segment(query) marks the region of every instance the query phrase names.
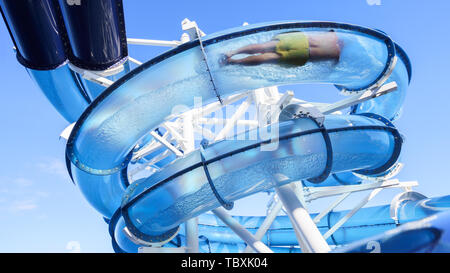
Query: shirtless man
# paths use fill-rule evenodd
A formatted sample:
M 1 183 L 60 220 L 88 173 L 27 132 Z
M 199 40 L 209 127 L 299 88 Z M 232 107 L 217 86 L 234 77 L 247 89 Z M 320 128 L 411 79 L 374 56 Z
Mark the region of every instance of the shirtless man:
M 265 63 L 274 63 L 295 66 L 302 66 L 309 61 L 332 60 L 339 61 L 342 44 L 334 31 L 319 33 L 311 33 L 309 34 L 299 31 L 283 33 L 274 36 L 269 42 L 258 44 L 252 44 L 227 53 L 223 58 L 222 62 L 226 64 L 257 65 Z M 252 56 L 236 59 L 231 57 L 238 54 L 253 54 Z

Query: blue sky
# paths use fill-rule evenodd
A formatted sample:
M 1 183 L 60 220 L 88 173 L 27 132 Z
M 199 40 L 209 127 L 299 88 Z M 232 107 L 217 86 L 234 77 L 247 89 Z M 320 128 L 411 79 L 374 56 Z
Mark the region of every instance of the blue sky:
M 320 20 L 346 22 L 379 29 L 386 32 L 406 50 L 413 64 L 413 77 L 404 107 L 403 117 L 395 123 L 406 138 L 402 158 L 406 166 L 398 178 L 405 180 L 418 180 L 420 185 L 416 190 L 428 196 L 450 195 L 450 186 L 445 172 L 449 161 L 448 128 L 446 111 L 450 96 L 450 91 L 447 84 L 450 56 L 450 33 L 448 17 L 450 2 L 445 0 L 426 1 L 412 0 L 338 0 L 235 1 L 138 1 L 124 0 L 126 22 L 128 37 L 168 40 L 178 40 L 182 34 L 180 23 L 185 18 L 195 20 L 204 32 L 211 33 L 240 25 L 244 22 L 254 23 L 281 20 Z M 12 50 L 12 44 L 4 24 L 0 24 L 0 80 L 2 84 L 0 106 L 0 212 L 0 252 L 68 252 L 71 246 L 80 246 L 82 252 L 112 252 L 106 225 L 98 213 L 88 205 L 78 190 L 71 183 L 65 169 L 64 160 L 65 142 L 58 140 L 59 133 L 67 126 L 66 121 L 56 112 L 16 60 Z M 142 61 L 148 60 L 167 49 L 131 46 L 130 55 Z M 296 93 L 315 100 L 329 101 L 329 90 L 307 94 L 308 90 L 320 90 L 315 87 L 308 89 L 297 87 Z M 371 204 L 389 203 L 396 191 L 387 191 L 378 196 Z

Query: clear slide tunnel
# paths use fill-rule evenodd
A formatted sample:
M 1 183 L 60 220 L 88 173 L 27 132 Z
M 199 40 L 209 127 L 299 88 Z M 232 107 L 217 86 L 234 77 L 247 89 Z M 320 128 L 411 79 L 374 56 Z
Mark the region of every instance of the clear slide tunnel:
M 402 141 L 401 136 L 389 121 L 397 117 L 402 105 L 411 74 L 411 66 L 404 51 L 382 32 L 352 25 L 326 22 L 278 22 L 244 27 L 211 35 L 184 44 L 142 65 L 118 80 L 97 97 L 78 120 L 68 141 L 66 153 L 73 179 L 89 202 L 107 218 L 111 218 L 121 205 L 119 221 L 136 237 L 146 242 L 158 242 L 173 236 L 184 221 L 231 201 L 290 182 L 309 179 L 309 183 L 328 181 L 342 183 L 338 176 L 353 172 L 369 176 L 384 174 L 398 161 Z M 174 107 L 181 105 L 191 109 L 197 96 L 206 104 L 230 95 L 262 87 L 302 83 L 321 83 L 334 84 L 341 90 L 350 94 L 378 87 L 394 80 L 397 84 L 397 91 L 355 106 L 349 115 L 327 115 L 323 129 L 311 119 L 298 119 L 268 126 L 269 137 L 256 133 L 256 139 L 239 141 L 220 141 L 183 156 L 146 179 L 128 183 L 127 168 L 136 144 L 170 116 Z M 224 56 L 248 45 L 270 43 L 274 38 L 288 32 L 302 32 L 311 41 L 324 35 L 335 37 L 339 50 L 338 58 L 310 59 L 302 66 L 287 64 L 265 63 L 255 65 L 232 65 L 223 63 Z M 271 151 L 261 151 L 261 147 L 276 144 L 278 149 Z M 279 138 L 273 138 L 273 132 L 277 132 Z M 246 177 L 244 182 L 238 177 Z M 352 177 L 353 183 L 359 183 Z
M 450 221 L 450 211 L 444 211 L 417 221 L 409 223 L 375 236 L 370 237 L 343 247 L 338 248 L 333 252 L 342 253 L 391 253 L 448 253 L 450 250 L 450 236 L 448 228 Z M 447 203 L 448 206 L 448 198 Z
M 268 86 L 308 82 L 329 83 L 345 86 L 350 90 L 357 90 L 367 88 L 379 82 L 392 64 L 395 53 L 395 46 L 389 38 L 380 32 L 344 24 L 322 23 L 305 23 L 306 27 L 302 28 L 302 23 L 281 23 L 211 38 L 203 41 L 211 68 L 211 72 L 217 87 L 218 94 L 223 96 L 242 91 Z M 193 97 L 201 97 L 206 102 L 216 99 L 216 95 L 211 84 L 211 80 L 204 63 L 198 39 L 180 46 L 144 64 L 119 80 L 92 103 L 77 123 L 68 144 L 68 156 L 77 167 L 90 173 L 104 175 L 121 169 L 125 158 L 140 138 L 160 124 L 170 114 L 174 106 L 179 105 L 193 106 Z M 299 31 L 308 32 L 327 31 L 333 28 L 344 44 L 339 62 L 331 61 L 310 62 L 301 67 L 287 67 L 271 64 L 244 67 L 240 66 L 220 66 L 218 61 L 223 54 L 242 44 L 250 43 L 257 39 L 270 40 L 274 35 L 288 31 Z M 129 129 L 125 131 L 120 129 L 125 126 Z M 92 152 L 83 153 L 85 149 Z
M 380 173 L 391 167 L 397 160 L 401 147 L 402 139 L 396 130 L 375 119 L 355 115 L 347 116 L 331 116 L 325 118 L 325 128 L 330 141 L 328 145 L 319 127 L 311 119 L 300 119 L 279 123 L 279 142 L 265 145 L 276 145 L 273 151 L 264 151 L 264 140 L 260 138 L 254 141 L 224 141 L 215 143 L 201 151 L 196 151 L 172 163 L 161 172 L 156 173 L 144 181 L 134 183 L 125 191 L 122 207 L 122 213 L 131 232 L 150 241 L 175 228 L 184 221 L 222 205 L 209 183 L 210 179 L 219 195 L 226 200 L 233 201 L 255 193 L 296 181 L 321 177 L 324 173 L 354 170 L 366 173 Z M 266 143 L 270 143 L 274 139 L 269 139 Z M 208 170 L 210 178 L 204 168 Z
M 391 216 L 391 206 L 387 205 L 364 208 L 359 211 L 331 236 L 326 241 L 331 245 L 347 245 L 369 237 L 378 235 L 395 228 L 399 225 L 419 220 L 432 215 L 439 214 L 450 209 L 449 196 L 435 198 L 426 198 L 414 201 L 410 200 L 402 202 L 396 209 L 399 218 L 396 222 Z M 242 251 L 246 246 L 244 242 L 213 214 L 204 214 L 198 217 L 200 238 L 199 243 L 201 252 L 235 252 Z M 287 216 L 278 216 L 268 230 L 262 240 L 266 244 L 275 252 L 298 252 L 299 248 L 294 248 L 298 243 L 290 221 Z M 117 252 L 137 252 L 139 246 L 131 241 L 124 233 L 125 223 L 121 217 L 113 217 L 110 228 L 112 233 L 113 244 Z M 255 233 L 261 225 L 265 218 L 261 216 L 234 216 L 234 218 L 250 232 Z M 326 232 L 343 216 L 347 214 L 348 210 L 330 212 L 328 216 L 322 219 L 317 225 L 322 234 Z M 166 247 L 172 247 L 185 244 L 185 231 L 182 226 L 177 236 Z M 318 214 L 312 214 L 313 219 Z M 354 243 L 362 246 L 363 244 Z
M 187 245 L 185 222 L 198 216 L 199 246 L 201 252 L 240 252 L 248 246 L 235 232 L 217 217 L 206 212 L 222 207 L 230 209 L 235 201 L 260 192 L 271 193 L 279 187 L 296 181 L 309 188 L 364 184 L 389 178 L 399 170 L 403 138 L 392 122 L 400 116 L 412 73 L 411 63 L 405 51 L 382 31 L 344 23 L 288 21 L 247 25 L 196 38 L 188 28 L 191 39 L 130 71 L 122 0 L 101 0 L 79 1 L 51 0 L 34 1 L 0 0 L 0 11 L 12 39 L 17 58 L 57 111 L 69 122 L 76 122 L 66 145 L 66 162 L 69 174 L 86 199 L 107 220 L 115 252 L 137 252 L 139 246 L 153 246 L 166 243 L 163 247 L 176 247 Z M 430 198 L 417 194 L 420 198 L 394 200 L 392 204 L 361 209 L 325 240 L 330 245 L 339 246 L 335 252 L 371 252 L 367 245 L 374 242 L 385 252 L 440 252 L 449 250 L 448 220 L 449 196 Z M 237 108 L 234 117 L 214 118 L 232 127 L 245 126 L 245 132 L 234 132 L 232 139 L 224 136 L 232 130 L 214 133 L 212 139 L 191 139 L 208 125 L 215 124 L 212 118 L 194 114 L 194 108 L 201 111 L 215 104 L 223 111 L 232 96 L 242 96 L 246 103 L 258 108 L 261 104 L 276 105 L 275 119 L 241 120 L 236 113 L 248 111 Z M 294 220 L 284 216 L 277 216 L 261 240 L 275 252 L 299 252 Z M 298 100 L 291 90 L 282 95 L 273 87 L 292 84 L 328 84 L 336 87 L 336 92 L 352 97 L 333 104 Z M 325 234 L 351 211 L 330 211 L 317 224 L 320 233 Z M 232 216 L 235 221 L 254 234 L 265 220 L 263 216 Z M 258 99 L 257 90 L 276 93 L 272 101 Z M 280 114 L 289 106 L 295 106 L 298 111 L 288 118 Z M 206 120 L 199 127 L 193 118 Z M 370 99 L 357 97 L 371 92 Z M 292 214 L 282 197 L 287 214 Z M 381 95 L 383 88 L 392 88 Z M 414 221 L 399 228 L 394 227 Z M 340 103 L 345 105 L 336 110 Z
M 84 113 L 76 125 L 68 142 L 67 155 L 72 163 L 71 173 L 82 172 L 86 180 L 75 181 L 82 189 L 86 183 L 91 187 L 93 183 L 101 187 L 117 187 L 103 182 L 105 177 L 121 170 L 127 166 L 130 153 L 136 143 L 150 131 L 160 124 L 171 112 L 172 107 L 178 105 L 193 106 L 193 97 L 201 97 L 203 102 L 217 100 L 216 93 L 222 96 L 264 86 L 311 82 L 339 84 L 352 92 L 379 84 L 392 65 L 395 55 L 395 45 L 386 35 L 380 32 L 352 25 L 323 22 L 304 23 L 300 22 L 282 22 L 250 27 L 244 27 L 225 33 L 212 35 L 204 37 L 203 42 L 212 74 L 218 90 L 214 91 L 202 55 L 198 40 L 184 44 L 144 64 L 123 77 L 98 97 Z M 246 67 L 238 66 L 221 66 L 218 62 L 223 54 L 240 46 L 257 41 L 267 41 L 277 34 L 289 31 L 316 32 L 328 32 L 333 29 L 343 45 L 339 62 L 327 61 L 310 62 L 301 67 L 287 67 L 270 64 Z M 100 212 L 109 218 L 117 208 L 109 204 L 100 204 L 94 207 L 110 207 Z M 103 198 L 92 193 L 85 196 L 92 204 Z M 120 202 L 121 194 L 111 198 L 116 200 L 113 204 Z M 98 192 L 112 192 L 106 188 Z

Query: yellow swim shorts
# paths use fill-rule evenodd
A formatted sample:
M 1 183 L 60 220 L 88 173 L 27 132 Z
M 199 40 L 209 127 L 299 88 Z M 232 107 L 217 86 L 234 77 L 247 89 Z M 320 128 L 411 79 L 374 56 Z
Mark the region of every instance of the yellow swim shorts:
M 276 52 L 281 55 L 280 62 L 292 65 L 302 66 L 308 61 L 309 57 L 309 44 L 308 37 L 302 32 L 290 32 L 284 33 L 274 36 L 273 40 L 279 40 L 276 46 Z

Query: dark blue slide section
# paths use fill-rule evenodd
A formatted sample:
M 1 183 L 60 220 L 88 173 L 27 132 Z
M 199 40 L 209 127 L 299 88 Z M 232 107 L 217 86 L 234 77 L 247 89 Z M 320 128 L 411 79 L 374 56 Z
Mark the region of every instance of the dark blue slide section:
M 62 16 L 66 27 L 71 49 L 69 56 L 70 62 L 79 67 L 90 70 L 105 70 L 127 57 L 127 49 L 122 0 L 101 0 L 75 1 L 59 0 Z
M 57 2 L 53 0 L 0 0 L 0 5 L 3 17 L 10 33 L 17 50 L 17 56 L 20 63 L 28 68 L 39 70 L 51 70 L 63 64 L 67 58 L 65 53 L 64 44 L 59 33 L 64 33 L 64 26 L 58 19 L 59 6 Z

